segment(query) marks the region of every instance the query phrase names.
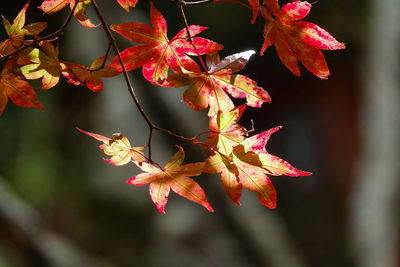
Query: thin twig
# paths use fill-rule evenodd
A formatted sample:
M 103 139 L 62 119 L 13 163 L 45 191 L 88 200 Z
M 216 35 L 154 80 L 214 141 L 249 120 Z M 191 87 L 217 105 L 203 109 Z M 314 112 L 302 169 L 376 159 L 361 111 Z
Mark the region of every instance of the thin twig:
M 128 88 L 128 90 L 134 102 L 140 113 L 148 125 L 149 126 L 148 147 L 148 154 L 149 154 L 148 158 L 149 162 L 153 163 L 151 156 L 151 142 L 152 138 L 153 130 L 157 130 L 165 133 L 169 135 L 188 142 L 194 143 L 194 139 L 185 137 L 177 134 L 169 130 L 164 129 L 157 126 L 152 122 L 144 110 L 139 101 L 136 95 L 134 90 L 130 79 L 117 44 L 114 38 L 110 29 L 107 25 L 103 16 L 97 4 L 96 0 L 93 0 L 92 3 L 95 11 L 109 40 L 111 45 L 119 60 L 121 65 L 123 75 Z
M 118 47 L 114 37 L 113 36 L 110 29 L 107 25 L 103 16 L 97 4 L 96 0 L 93 0 L 92 3 L 95 11 L 110 42 L 120 62 L 124 78 L 128 87 L 128 90 L 134 102 L 142 116 L 148 125 L 150 130 L 148 141 L 149 158 L 151 161 L 151 144 L 152 132 L 155 127 L 145 112 L 140 103 L 136 95 L 131 82 L 127 71 L 125 65 L 123 61 Z
M 205 72 L 208 72 L 208 70 L 204 63 L 204 62 L 198 50 L 194 44 L 193 40 L 191 36 L 185 13 L 183 7 L 185 5 L 185 1 L 180 0 L 176 0 L 176 2 L 180 11 L 180 14 L 186 30 L 188 37 L 189 42 L 190 42 L 194 49 L 198 57 L 202 67 Z

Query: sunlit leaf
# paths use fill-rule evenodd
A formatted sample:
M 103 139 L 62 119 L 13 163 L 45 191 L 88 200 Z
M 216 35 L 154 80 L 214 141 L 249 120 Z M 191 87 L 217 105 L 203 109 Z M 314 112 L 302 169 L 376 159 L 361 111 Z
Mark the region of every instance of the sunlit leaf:
M 150 183 L 149 189 L 151 198 L 159 211 L 165 214 L 165 206 L 167 203 L 170 190 L 171 189 L 176 193 L 192 201 L 200 204 L 205 207 L 208 211 L 212 212 L 214 211 L 208 201 L 202 188 L 193 180 L 187 177 L 190 176 L 199 176 L 203 171 L 204 163 L 200 162 L 182 165 L 185 153 L 182 148 L 178 146 L 179 150 L 163 168 L 145 162 L 137 166 L 144 172 L 135 176 L 128 180 L 128 184 L 137 185 L 145 185 Z
M 218 58 L 215 54 L 211 54 L 210 58 L 206 61 L 210 70 L 206 72 L 199 72 L 187 71 L 169 76 L 167 81 L 169 86 L 180 87 L 190 85 L 192 86 L 183 93 L 183 98 L 193 109 L 198 110 L 204 109 L 210 107 L 209 116 L 220 110 L 225 111 L 229 111 L 235 107 L 228 94 L 236 98 L 245 98 L 247 105 L 254 107 L 260 107 L 262 103 L 271 101 L 270 97 L 264 89 L 258 86 L 256 82 L 248 77 L 243 75 L 232 73 L 243 68 L 251 55 L 253 51 L 248 51 L 227 57 L 220 62 L 217 62 Z
M 276 204 L 276 191 L 268 175 L 278 176 L 282 175 L 293 176 L 304 176 L 312 174 L 295 168 L 287 162 L 276 156 L 269 154 L 265 148 L 267 142 L 271 134 L 277 131 L 281 127 L 276 127 L 268 131 L 249 137 L 244 129 L 237 124 L 243 111 L 243 105 L 241 110 L 237 108 L 229 112 L 220 112 L 210 120 L 210 130 L 211 134 L 207 142 L 208 148 L 208 156 L 205 172 L 214 173 L 221 173 L 221 181 L 226 193 L 234 203 L 239 204 L 242 191 L 242 187 L 257 192 L 260 203 L 270 208 L 275 208 Z
M 281 10 L 277 0 L 266 0 L 267 7 L 261 7 L 261 14 L 267 21 L 264 27 L 264 42 L 260 53 L 262 56 L 266 48 L 274 44 L 279 57 L 285 66 L 294 74 L 300 76 L 300 71 L 298 65 L 298 59 L 311 72 L 322 79 L 326 79 L 330 74 L 327 64 L 323 55 L 321 49 L 329 50 L 344 49 L 345 45 L 339 42 L 329 33 L 315 24 L 299 20 L 307 16 L 311 8 L 311 4 L 306 1 L 295 1 L 285 4 Z
M 185 28 L 179 32 L 169 41 L 167 34 L 167 24 L 164 18 L 151 1 L 151 10 L 150 15 L 153 28 L 145 24 L 139 23 L 125 23 L 113 25 L 111 29 L 133 42 L 141 44 L 124 50 L 121 54 L 125 67 L 128 71 L 143 66 L 142 72 L 145 78 L 153 84 L 162 84 L 167 77 L 169 68 L 177 69 L 181 67 L 188 70 L 195 71 L 199 70 L 197 64 L 188 55 L 196 55 L 197 52 L 187 38 L 187 33 Z M 222 46 L 203 38 L 193 37 L 207 28 L 195 25 L 190 25 L 188 28 L 192 37 L 193 43 L 200 54 L 206 54 L 210 52 L 222 49 Z M 110 65 L 122 72 L 122 68 L 117 56 Z
M 44 0 L 39 8 L 46 14 L 50 14 L 55 13 L 61 10 L 69 4 L 70 6 L 71 11 L 75 5 L 76 1 L 77 0 Z M 89 18 L 87 18 L 86 13 L 87 7 L 91 4 L 91 0 L 78 0 L 77 6 L 76 7 L 74 11 L 74 15 L 77 20 L 84 26 L 88 28 L 92 28 L 96 25 L 93 25 Z
M 109 65 L 103 65 L 104 57 L 100 57 L 93 62 L 89 67 L 77 64 L 70 64 L 66 63 L 62 73 L 65 77 L 69 79 L 69 83 L 76 85 L 84 85 L 94 92 L 102 91 L 103 87 L 103 83 L 102 78 L 118 76 L 121 73 Z
M 121 134 L 113 134 L 113 138 L 108 138 L 101 135 L 89 132 L 84 131 L 78 128 L 79 131 L 92 137 L 99 141 L 104 143 L 98 147 L 103 150 L 106 155 L 111 156 L 110 160 L 109 158 L 104 160 L 116 166 L 121 166 L 126 164 L 132 162 L 139 164 L 140 165 L 147 159 L 141 151 L 145 147 L 132 147 L 129 141 L 126 137 Z
M 18 64 L 22 65 L 21 70 L 26 79 L 32 80 L 42 78 L 42 89 L 46 90 L 51 88 L 55 86 L 59 81 L 62 67 L 58 60 L 58 46 L 56 49 L 49 41 L 42 41 L 40 44 L 40 49 L 35 48 L 31 50 L 25 49 L 29 53 L 19 58 L 25 60 L 29 60 L 30 64 L 23 64 L 23 62 L 18 62 Z

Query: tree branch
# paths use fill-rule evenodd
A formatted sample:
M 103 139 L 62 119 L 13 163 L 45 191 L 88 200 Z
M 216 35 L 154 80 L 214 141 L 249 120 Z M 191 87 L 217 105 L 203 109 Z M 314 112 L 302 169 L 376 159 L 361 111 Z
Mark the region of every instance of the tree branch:
M 186 17 L 183 7 L 185 2 L 181 0 L 177 0 L 174 2 L 176 2 L 180 11 L 180 14 L 184 25 L 188 36 L 188 39 L 191 44 L 196 52 L 197 55 L 204 71 L 207 72 L 208 72 L 208 70 L 204 63 L 200 54 L 198 50 L 194 44 L 190 32 Z
M 151 143 L 153 131 L 157 130 L 164 133 L 182 140 L 194 143 L 194 138 L 188 138 L 177 134 L 169 130 L 164 129 L 157 126 L 151 121 L 147 114 L 144 110 L 139 101 L 136 95 L 134 90 L 130 79 L 117 44 L 114 38 L 110 29 L 107 25 L 105 21 L 104 17 L 99 8 L 97 4 L 96 0 L 93 0 L 92 3 L 95 11 L 109 40 L 111 45 L 119 60 L 121 65 L 123 75 L 128 88 L 128 90 L 137 108 L 149 127 L 148 145 L 148 156 L 149 162 L 153 163 L 151 155 Z

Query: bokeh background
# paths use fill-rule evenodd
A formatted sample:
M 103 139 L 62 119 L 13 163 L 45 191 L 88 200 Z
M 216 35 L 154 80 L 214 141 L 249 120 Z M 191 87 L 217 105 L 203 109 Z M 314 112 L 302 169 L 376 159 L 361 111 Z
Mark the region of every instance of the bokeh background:
M 322 0 L 315 2 L 306 20 L 318 24 L 347 45 L 346 50 L 324 52 L 332 74 L 328 80 L 320 80 L 301 66 L 302 77 L 295 77 L 280 62 L 274 48 L 269 48 L 264 56 L 254 55 L 242 73 L 257 81 L 272 96 L 272 103 L 263 105 L 261 109 L 248 108 L 240 122 L 250 129 L 252 119 L 257 133 L 281 124 L 284 128 L 272 136 L 267 148 L 269 152 L 285 159 L 298 168 L 313 172 L 311 177 L 272 177 L 278 193 L 277 209 L 270 210 L 258 203 L 256 193 L 244 190 L 241 207 L 231 203 L 224 193 L 217 175 L 205 175 L 195 178 L 203 187 L 209 200 L 217 212 L 210 214 L 203 208 L 172 193 L 164 216 L 158 212 L 148 196 L 148 188 L 128 186 L 126 180 L 139 172 L 135 166 L 115 167 L 103 161 L 97 141 L 78 132 L 76 127 L 108 136 L 115 132 L 121 132 L 137 145 L 146 145 L 148 129 L 130 98 L 122 76 L 106 79 L 104 91 L 97 93 L 68 84 L 64 78 L 57 87 L 46 92 L 38 91 L 38 98 L 45 107 L 44 111 L 19 108 L 10 102 L 0 120 L 0 266 L 80 267 L 145 266 L 155 267 L 206 266 L 224 267 L 277 266 L 344 266 L 399 266 L 399 176 L 400 145 L 399 118 L 400 4 L 398 0 L 341 1 L 337 0 Z M 250 24 L 251 13 L 245 8 L 229 3 L 185 7 L 189 23 L 210 27 L 202 35 L 224 45 L 223 56 L 251 49 L 259 51 L 263 41 L 263 20 L 259 17 L 254 25 Z M 182 100 L 183 88 L 163 88 L 149 85 L 136 69 L 131 74 L 135 90 L 146 112 L 157 125 L 189 137 L 208 129 L 206 112 L 193 112 Z M 101 29 L 87 30 L 74 20 L 59 39 L 61 60 L 88 65 L 107 50 L 107 39 Z M 187 153 L 187 162 L 203 160 L 202 150 L 156 132 L 152 143 L 154 159 L 163 164 L 176 152 L 175 143 L 182 145 Z M 126 13 L 114 1 L 98 0 L 109 24 L 132 21 L 149 23 L 149 1 L 141 0 L 133 11 Z M 48 21 L 48 34 L 57 29 L 69 13 L 67 8 L 59 13 L 43 17 L 37 7 L 42 1 L 32 0 L 27 15 L 28 22 Z M 164 15 L 168 23 L 170 38 L 183 27 L 174 1 L 154 0 L 155 5 Z M 5 1 L 0 4 L 0 14 L 12 21 L 26 1 L 21 0 Z M 116 36 L 121 49 L 134 45 Z M 5 30 L 0 29 L 0 40 L 6 39 Z M 88 15 L 98 22 L 91 9 Z

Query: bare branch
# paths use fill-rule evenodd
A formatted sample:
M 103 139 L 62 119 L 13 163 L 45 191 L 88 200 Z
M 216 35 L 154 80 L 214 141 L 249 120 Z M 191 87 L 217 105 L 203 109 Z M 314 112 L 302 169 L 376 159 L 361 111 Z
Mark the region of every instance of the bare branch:
M 197 55 L 204 71 L 207 72 L 208 70 L 205 65 L 199 52 L 193 42 L 193 40 L 191 36 L 185 13 L 183 7 L 185 2 L 180 0 L 176 0 L 175 2 L 176 2 L 180 11 L 180 14 L 184 25 L 188 36 L 188 39 L 191 44 L 196 52 Z
M 136 95 L 134 90 L 130 79 L 117 44 L 114 38 L 110 29 L 107 25 L 105 21 L 104 17 L 99 8 L 97 4 L 96 0 L 93 0 L 92 2 L 95 11 L 109 40 L 111 45 L 119 60 L 122 68 L 122 72 L 128 88 L 128 90 L 134 102 L 140 113 L 148 125 L 149 126 L 148 147 L 148 151 L 149 157 L 148 155 L 149 162 L 152 162 L 151 153 L 151 143 L 153 130 L 157 130 L 179 139 L 193 143 L 194 139 L 185 137 L 177 134 L 169 130 L 164 129 L 157 126 L 151 121 L 147 114 L 144 110 L 139 101 Z

